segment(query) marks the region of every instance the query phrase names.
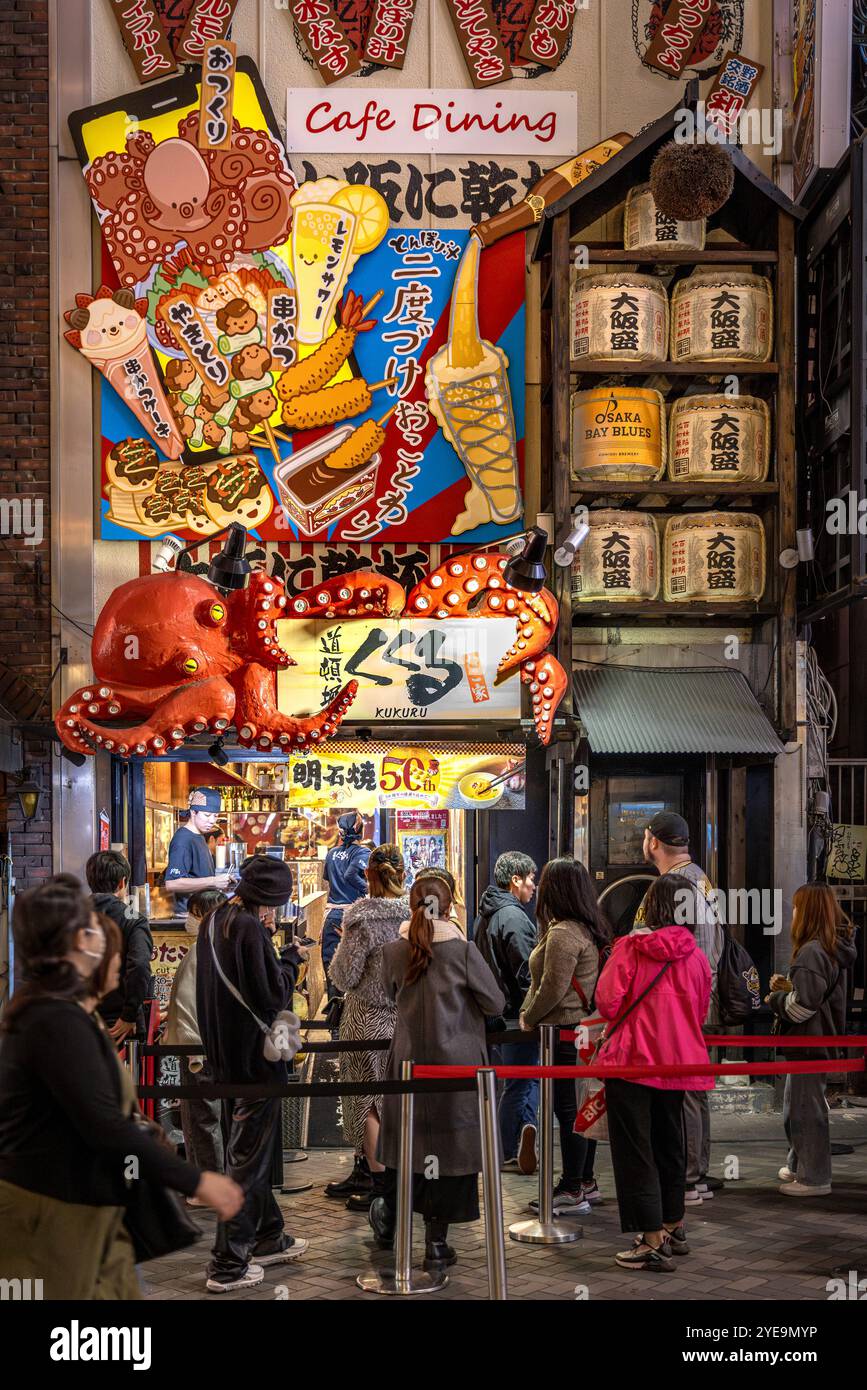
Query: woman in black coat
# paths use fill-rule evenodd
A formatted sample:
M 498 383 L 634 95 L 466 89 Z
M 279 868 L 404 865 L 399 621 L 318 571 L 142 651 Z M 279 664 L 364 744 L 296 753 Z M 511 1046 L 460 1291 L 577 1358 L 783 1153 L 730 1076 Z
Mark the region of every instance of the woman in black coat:
M 39 1280 L 45 1299 L 139 1299 L 132 1244 L 123 1224 L 131 1163 L 143 1177 L 214 1207 L 222 1218 L 235 1213 L 244 1198 L 239 1186 L 221 1174 L 203 1173 L 183 1160 L 131 1116 L 136 1099 L 130 1075 L 121 1067 L 112 1042 L 98 1018 L 92 980 L 106 953 L 106 936 L 89 899 L 66 878 L 17 895 L 13 926 L 21 982 L 5 1014 L 0 1052 L 0 1277 Z
M 383 946 L 383 979 L 387 994 L 396 999 L 396 1021 L 384 1075 L 399 1080 L 403 1060 L 433 1064 L 488 1064 L 485 1018 L 501 1014 L 506 1001 L 482 955 L 450 918 L 452 892 L 445 878 L 430 872 L 414 883 L 410 897 L 411 918 L 400 927 L 400 939 Z M 476 1093 L 417 1094 L 413 1144 L 414 1210 L 425 1218 L 426 1267 L 455 1264 L 456 1253 L 446 1242 L 448 1224 L 479 1219 L 478 1181 L 482 1158 Z M 386 1194 L 372 1201 L 369 1217 L 379 1244 L 388 1248 L 393 1241 L 396 1212 L 396 1172 L 398 1165 L 400 1096 L 384 1096 L 378 1158 L 386 1167 Z

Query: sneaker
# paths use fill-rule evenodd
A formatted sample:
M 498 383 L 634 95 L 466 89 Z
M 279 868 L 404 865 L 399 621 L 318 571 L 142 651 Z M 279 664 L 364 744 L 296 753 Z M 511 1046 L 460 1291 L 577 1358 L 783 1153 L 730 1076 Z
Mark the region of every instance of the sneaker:
M 783 1183 L 790 1183 L 796 1181 L 796 1173 L 787 1166 L 784 1166 L 779 1169 L 778 1176 Z
M 536 1173 L 538 1164 L 536 1151 L 537 1131 L 535 1124 L 526 1124 L 522 1127 L 517 1158 L 517 1168 L 523 1175 L 532 1175 Z
M 264 1270 L 262 1264 L 250 1263 L 244 1275 L 224 1281 L 214 1277 L 209 1277 L 206 1281 L 206 1288 L 212 1293 L 223 1293 L 256 1286 L 264 1280 Z
M 637 1237 L 630 1250 L 617 1253 L 615 1257 L 617 1264 L 622 1268 L 645 1270 L 656 1273 L 673 1271 L 675 1267 L 670 1246 L 667 1242 L 657 1249 L 644 1245 L 642 1237 Z
M 512 1157 L 504 1160 L 501 1166 L 501 1171 L 507 1172 L 505 1171 L 515 1172 L 520 1171 L 519 1166 L 519 1161 L 517 1157 Z
M 796 1197 L 807 1197 L 829 1195 L 831 1191 L 831 1184 L 819 1185 L 810 1185 L 802 1183 L 795 1179 L 790 1182 L 784 1182 L 778 1190 L 785 1195 Z
M 702 1180 L 695 1185 L 695 1190 L 704 1201 L 709 1200 L 713 1198 L 714 1192 L 705 1185 Z
M 571 1214 L 588 1213 L 591 1209 L 589 1201 L 584 1199 L 582 1187 L 574 1188 L 567 1187 L 561 1179 L 554 1188 L 553 1195 L 553 1215 L 567 1211 Z M 538 1213 L 539 1207 L 539 1199 L 533 1199 L 528 1205 L 533 1212 Z
M 582 1184 L 582 1195 L 584 1200 L 592 1205 L 603 1202 L 603 1197 L 599 1190 L 596 1179 Z
M 697 1186 L 686 1188 L 684 1200 L 687 1205 L 700 1205 L 705 1197 L 711 1194 L 700 1192 Z
M 672 1255 L 677 1256 L 686 1256 L 689 1252 L 689 1246 L 687 1242 L 685 1228 L 682 1223 L 667 1233 L 667 1242 L 670 1246 Z
M 701 1176 L 698 1185 L 699 1189 L 703 1192 L 707 1191 L 712 1192 L 720 1190 L 724 1188 L 725 1184 L 723 1180 L 717 1177 L 706 1174 Z
M 310 1241 L 284 1236 L 283 1240 L 289 1242 L 278 1249 L 270 1252 L 262 1251 L 255 1247 L 251 1253 L 258 1265 L 265 1266 L 287 1263 L 299 1258 L 308 1250 Z

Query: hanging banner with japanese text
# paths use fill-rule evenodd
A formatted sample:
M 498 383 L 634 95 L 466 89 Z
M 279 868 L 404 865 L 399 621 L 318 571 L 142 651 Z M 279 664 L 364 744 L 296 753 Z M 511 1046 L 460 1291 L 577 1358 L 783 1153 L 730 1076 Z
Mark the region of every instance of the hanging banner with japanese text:
M 512 625 L 496 619 L 355 619 L 350 622 L 293 619 L 278 624 L 279 639 L 298 664 L 278 673 L 278 707 L 288 713 L 301 708 L 316 711 L 328 704 L 350 679 L 360 684 L 352 706 L 352 720 L 372 723 L 400 720 L 504 720 L 520 718 L 520 683 L 513 679 L 494 685 L 498 664 L 514 641 Z
M 285 806 L 299 805 L 311 810 L 347 805 L 363 811 L 379 808 L 404 809 L 519 810 L 525 807 L 524 746 L 503 744 L 406 744 L 329 742 L 320 754 L 288 759 Z

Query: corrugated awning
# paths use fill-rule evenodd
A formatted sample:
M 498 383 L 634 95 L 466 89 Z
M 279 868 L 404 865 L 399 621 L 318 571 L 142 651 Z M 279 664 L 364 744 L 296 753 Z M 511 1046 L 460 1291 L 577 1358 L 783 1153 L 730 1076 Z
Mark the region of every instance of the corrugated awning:
M 574 678 L 576 709 L 594 753 L 747 753 L 777 756 L 784 747 L 741 672 L 716 669 L 628 669 L 613 667 L 577 668 Z

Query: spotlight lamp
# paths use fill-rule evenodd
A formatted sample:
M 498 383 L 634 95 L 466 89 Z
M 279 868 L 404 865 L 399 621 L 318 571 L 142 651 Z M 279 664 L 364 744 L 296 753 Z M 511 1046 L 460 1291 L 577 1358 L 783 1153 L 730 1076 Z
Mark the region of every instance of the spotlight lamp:
M 230 761 L 229 755 L 225 752 L 223 736 L 219 736 L 208 749 L 208 755 L 211 762 L 221 768 L 227 766 Z
M 570 566 L 577 551 L 587 538 L 590 530 L 587 510 L 586 506 L 580 506 L 576 508 L 573 520 L 573 527 L 567 536 L 554 552 L 554 561 L 557 566 L 563 568 Z
M 225 546 L 211 562 L 207 575 L 209 582 L 222 592 L 227 594 L 245 587 L 251 567 L 245 556 L 247 534 L 243 526 L 237 523 L 230 523 Z
M 510 560 L 504 571 L 503 577 L 506 582 L 518 591 L 537 593 L 544 587 L 547 576 L 544 560 L 548 541 L 547 533 L 541 527 L 533 526 L 526 533 L 521 551 Z

